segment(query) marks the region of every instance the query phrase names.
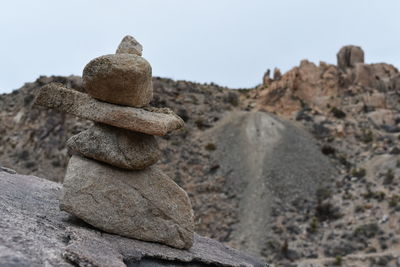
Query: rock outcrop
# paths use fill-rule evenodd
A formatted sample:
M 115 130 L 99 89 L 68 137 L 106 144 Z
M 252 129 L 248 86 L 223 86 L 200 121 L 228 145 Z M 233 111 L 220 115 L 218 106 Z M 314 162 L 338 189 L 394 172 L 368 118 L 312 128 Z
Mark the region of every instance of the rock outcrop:
M 342 48 L 338 54 L 338 65 L 323 63 L 317 65 L 308 61 L 302 61 L 300 65 L 287 72 L 278 80 L 273 80 L 250 93 L 258 103 L 258 109 L 270 111 L 300 124 L 315 137 L 321 150 L 339 170 L 335 180 L 335 184 L 319 190 L 314 204 L 293 203 L 292 211 L 277 212 L 271 237 L 265 250 L 268 260 L 295 261 L 298 266 L 322 265 L 327 266 L 334 266 L 339 258 L 341 266 L 396 266 L 400 256 L 398 244 L 400 199 L 399 181 L 400 171 L 400 164 L 397 160 L 400 153 L 399 143 L 400 123 L 400 74 L 397 68 L 389 64 L 383 63 L 368 64 L 364 62 L 362 48 L 351 46 Z M 285 247 L 285 254 L 278 249 Z M 303 208 L 298 210 L 298 204 Z M 271 253 L 276 255 L 270 258 Z
M 364 63 L 364 51 L 359 46 L 355 46 L 349 45 L 350 46 L 345 46 L 341 48 L 339 52 L 337 54 L 337 64 L 339 68 L 343 71 L 346 71 L 347 68 L 353 68 L 355 67 L 357 63 Z
M 346 106 L 351 109 L 353 114 L 369 104 L 364 100 L 377 99 L 381 104 L 373 108 L 394 109 L 397 102 L 385 92 L 400 90 L 400 72 L 393 66 L 385 63 L 371 64 L 364 63 L 364 53 L 360 47 L 352 46 L 345 46 L 337 53 L 338 61 L 338 66 L 322 62 L 318 65 L 306 60 L 301 61 L 300 66 L 295 67 L 283 75 L 278 79 L 269 81 L 257 94 L 258 109 L 274 112 L 285 117 L 294 118 L 299 111 L 309 108 L 321 113 L 329 113 L 333 107 Z M 349 103 L 346 96 L 357 96 L 357 103 Z
M 161 244 L 145 242 L 105 233 L 92 229 L 85 223 L 59 210 L 57 198 L 61 189 L 59 184 L 43 179 L 32 176 L 18 175 L 3 171 L 0 170 L 0 266 L 30 267 L 51 266 L 64 266 L 120 267 L 131 266 L 208 266 L 212 265 L 225 266 L 268 266 L 258 260 L 236 250 L 225 246 L 218 242 L 195 234 L 193 247 L 188 250 L 175 249 Z
M 117 54 L 100 57 L 90 62 L 83 71 L 83 85 L 89 94 L 73 91 L 56 84 L 45 85 L 40 91 L 36 100 L 37 104 L 56 109 L 96 121 L 97 125 L 85 132 L 72 137 L 69 142 L 72 150 L 92 159 L 85 159 L 79 156 L 73 156 L 69 161 L 60 202 L 60 208 L 107 232 L 138 239 L 166 244 L 177 248 L 188 249 L 192 246 L 194 234 L 194 221 L 192 207 L 187 193 L 156 167 L 150 167 L 158 158 L 158 147 L 153 135 L 163 135 L 183 126 L 183 120 L 170 111 L 159 113 L 150 107 L 146 110 L 138 108 L 149 103 L 153 94 L 151 83 L 151 66 L 138 55 L 126 54 Z M 134 39 L 124 38 L 124 42 Z M 95 97 L 109 103 L 98 101 Z M 130 106 L 121 106 L 115 104 L 125 104 Z M 131 135 L 126 130 L 134 131 Z M 111 126 L 115 126 L 126 129 L 119 129 Z M 120 144 L 127 147 L 120 148 Z M 97 160 L 104 162 L 98 164 Z

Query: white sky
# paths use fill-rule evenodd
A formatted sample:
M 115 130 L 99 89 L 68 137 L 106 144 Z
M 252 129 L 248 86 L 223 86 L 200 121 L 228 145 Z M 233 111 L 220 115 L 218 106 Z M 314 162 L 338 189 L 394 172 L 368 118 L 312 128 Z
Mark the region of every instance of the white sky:
M 317 63 L 321 60 L 335 64 L 337 51 L 344 45 L 353 44 L 362 46 L 366 54 L 366 62 L 385 62 L 400 66 L 400 0 L 394 0 L 225 0 L 86 0 L 0 0 L 0 93 L 19 88 L 23 83 L 33 81 L 40 75 L 80 75 L 85 64 L 97 56 L 114 53 L 122 37 L 127 34 L 133 35 L 144 47 L 144 56 L 152 64 L 154 76 L 202 82 L 212 82 L 234 88 L 255 86 L 260 83 L 265 69 L 278 67 L 285 71 L 298 64 L 300 60 L 305 58 Z

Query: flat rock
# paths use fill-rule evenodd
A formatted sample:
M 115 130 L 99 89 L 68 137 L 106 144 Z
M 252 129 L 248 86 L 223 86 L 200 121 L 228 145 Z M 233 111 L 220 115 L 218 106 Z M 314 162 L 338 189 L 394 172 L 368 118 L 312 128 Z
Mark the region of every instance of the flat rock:
M 0 266 L 28 266 L 32 267 L 47 266 L 61 266 L 65 267 L 80 266 L 90 266 L 95 267 L 106 266 L 110 267 L 123 266 L 208 266 L 212 265 L 225 266 L 266 266 L 260 261 L 241 252 L 225 246 L 218 242 L 195 234 L 193 246 L 188 250 L 182 250 L 155 243 L 141 241 L 110 234 L 103 233 L 90 228 L 81 221 L 70 216 L 65 212 L 59 210 L 57 197 L 61 188 L 60 184 L 33 176 L 17 175 L 0 171 Z
M 104 231 L 142 240 L 162 243 L 174 247 L 186 249 L 192 247 L 194 230 L 193 213 L 190 201 L 185 191 L 178 186 L 166 175 L 156 167 L 152 166 L 140 171 L 126 171 L 88 159 L 78 156 L 72 156 L 69 162 L 63 186 L 63 190 L 60 200 L 60 208 L 74 215 L 92 225 Z
M 113 54 L 98 57 L 90 61 L 84 68 L 82 77 L 83 81 L 83 86 L 86 90 L 88 94 L 95 98 L 106 102 L 111 103 L 136 107 L 141 107 L 149 104 L 153 96 L 152 79 L 152 72 L 150 64 L 143 57 L 133 54 Z
M 157 162 L 160 157 L 160 151 L 156 140 L 154 136 L 131 131 L 102 124 L 96 124 L 89 129 L 71 137 L 67 142 L 67 146 L 72 150 L 81 154 L 86 157 L 110 164 L 117 167 L 130 170 L 136 170 L 143 169 Z
M 135 38 L 129 35 L 128 35 L 123 38 L 116 51 L 116 54 L 134 54 L 140 56 L 142 56 L 143 47 L 142 46 Z
M 82 118 L 126 129 L 151 135 L 157 135 L 161 136 L 183 127 L 184 123 L 182 119 L 168 109 L 162 109 L 162 113 L 155 109 L 149 111 L 142 109 L 116 105 L 111 104 L 96 100 L 84 93 L 69 89 L 58 83 L 51 83 L 41 88 L 36 99 L 36 104 L 55 109 L 59 111 L 66 112 Z

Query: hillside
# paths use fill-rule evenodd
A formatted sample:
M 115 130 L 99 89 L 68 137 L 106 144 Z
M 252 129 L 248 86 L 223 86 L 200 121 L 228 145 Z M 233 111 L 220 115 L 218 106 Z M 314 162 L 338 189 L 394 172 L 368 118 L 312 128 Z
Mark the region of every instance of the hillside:
M 154 98 L 151 105 L 169 107 L 185 120 L 186 128 L 178 133 L 158 138 L 163 155 L 158 165 L 188 192 L 195 210 L 197 232 L 262 257 L 279 266 L 309 266 L 312 262 L 318 266 L 332 266 L 336 264 L 346 266 L 393 266 L 400 255 L 399 243 L 400 233 L 399 223 L 400 201 L 399 178 L 400 172 L 399 153 L 400 115 L 399 111 L 400 75 L 396 68 L 388 64 L 365 64 L 363 51 L 356 47 L 344 47 L 338 54 L 338 64 L 334 65 L 321 62 L 318 66 L 306 60 L 283 75 L 276 69 L 272 78 L 265 74 L 263 84 L 251 90 L 232 90 L 212 84 L 202 84 L 158 78 L 153 78 Z M 69 156 L 65 144 L 69 137 L 90 126 L 89 122 L 32 105 L 38 87 L 53 81 L 60 82 L 71 88 L 82 90 L 80 77 L 42 77 L 9 94 L 0 95 L 0 166 L 11 168 L 22 174 L 30 174 L 61 182 Z
M 304 211 L 286 214 L 277 219 L 276 234 L 286 234 L 289 246 L 309 250 L 307 263 L 318 263 L 321 256 L 331 257 L 332 262 L 350 262 L 348 266 L 396 266 L 393 261 L 400 253 L 398 241 L 400 230 L 399 225 L 400 197 L 399 184 L 400 166 L 399 149 L 400 117 L 400 74 L 394 66 L 385 63 L 371 64 L 364 64 L 364 53 L 360 47 L 348 46 L 343 48 L 337 53 L 338 64 L 334 65 L 321 62 L 318 66 L 304 59 L 299 66 L 282 75 L 276 68 L 273 78 L 264 77 L 264 84 L 251 92 L 251 98 L 257 101 L 257 109 L 275 113 L 281 117 L 299 122 L 318 140 L 322 152 L 336 162 L 336 166 L 340 169 L 340 174 L 336 178 L 335 187 L 317 192 L 319 198 L 314 217 L 307 216 Z M 297 226 L 301 221 L 308 224 L 307 232 Z

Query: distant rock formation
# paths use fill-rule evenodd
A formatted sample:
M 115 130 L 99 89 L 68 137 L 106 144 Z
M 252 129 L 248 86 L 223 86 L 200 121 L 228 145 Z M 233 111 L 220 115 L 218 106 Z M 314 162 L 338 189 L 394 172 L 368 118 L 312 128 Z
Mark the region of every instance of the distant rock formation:
M 342 71 L 346 71 L 347 68 L 353 68 L 355 67 L 357 63 L 364 63 L 364 52 L 361 48 L 361 47 L 349 45 L 350 46 L 345 46 L 341 48 L 337 54 L 337 65 Z
M 273 78 L 274 80 L 278 80 L 281 79 L 282 75 L 280 69 L 278 68 L 274 68 Z
M 329 113 L 332 107 L 345 105 L 344 100 L 346 95 L 352 95 L 357 94 L 360 99 L 359 106 L 368 105 L 371 101 L 375 101 L 374 108 L 379 109 L 393 108 L 396 102 L 382 95 L 389 91 L 395 91 L 400 89 L 400 72 L 393 66 L 385 63 L 369 64 L 364 64 L 364 52 L 360 47 L 354 46 L 346 46 L 341 48 L 337 55 L 337 66 L 321 62 L 318 66 L 315 64 L 306 60 L 301 61 L 300 66 L 295 67 L 280 77 L 280 79 L 272 80 L 267 87 L 260 89 L 258 100 L 258 108 L 264 110 L 277 113 L 289 117 L 295 117 L 297 112 L 305 108 L 311 108 L 318 112 Z
M 308 266 L 315 265 L 333 266 L 337 264 L 334 258 L 340 256 L 340 265 L 345 266 L 396 266 L 400 255 L 397 246 L 399 235 L 397 222 L 399 218 L 400 202 L 400 193 L 399 180 L 400 174 L 399 147 L 400 129 L 400 74 L 397 68 L 392 65 L 384 63 L 369 64 L 364 62 L 364 53 L 360 47 L 352 46 L 344 46 L 337 54 L 338 61 L 336 65 L 321 62 L 317 65 L 306 60 L 301 61 L 300 65 L 283 74 L 280 80 L 272 80 L 268 86 L 262 86 L 250 93 L 257 102 L 257 109 L 271 112 L 300 124 L 311 133 L 319 144 L 321 152 L 330 158 L 339 170 L 335 180 L 335 185 L 319 191 L 313 213 L 308 213 L 303 210 L 281 213 L 275 220 L 275 232 L 266 251 L 267 259 L 272 261 L 282 258 L 296 262 L 296 266 Z M 281 237 L 287 234 L 289 239 L 282 242 Z M 365 230 L 374 234 L 359 234 Z M 276 255 L 273 259 L 269 255 L 275 251 Z M 287 251 L 282 257 L 282 246 Z M 302 223 L 303 218 L 308 222 Z M 293 253 L 288 252 L 291 248 Z

